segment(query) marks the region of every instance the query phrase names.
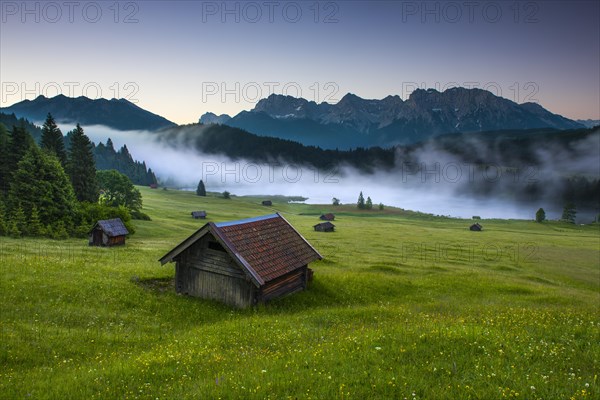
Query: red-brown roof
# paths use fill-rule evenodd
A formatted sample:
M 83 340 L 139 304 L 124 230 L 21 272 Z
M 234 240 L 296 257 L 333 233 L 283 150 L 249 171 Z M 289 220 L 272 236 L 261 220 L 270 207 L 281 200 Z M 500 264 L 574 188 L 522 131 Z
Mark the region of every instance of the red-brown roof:
M 249 274 L 254 282 L 260 285 L 265 283 L 323 257 L 289 224 L 289 222 L 278 213 L 264 216 L 235 221 L 219 223 L 209 223 L 195 233 L 166 255 L 160 260 L 163 264 L 170 261 L 192 244 L 210 231 L 222 243 L 228 252 Z

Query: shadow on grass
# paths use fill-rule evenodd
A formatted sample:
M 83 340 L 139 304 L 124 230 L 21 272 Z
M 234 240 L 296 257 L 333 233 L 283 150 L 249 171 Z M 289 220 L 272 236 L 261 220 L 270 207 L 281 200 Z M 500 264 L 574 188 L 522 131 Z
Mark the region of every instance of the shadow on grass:
M 160 293 L 164 293 L 171 290 L 174 291 L 175 289 L 174 281 L 175 281 L 174 277 L 150 278 L 140 278 L 137 276 L 133 276 L 130 281 L 139 286 L 143 288 L 152 292 Z

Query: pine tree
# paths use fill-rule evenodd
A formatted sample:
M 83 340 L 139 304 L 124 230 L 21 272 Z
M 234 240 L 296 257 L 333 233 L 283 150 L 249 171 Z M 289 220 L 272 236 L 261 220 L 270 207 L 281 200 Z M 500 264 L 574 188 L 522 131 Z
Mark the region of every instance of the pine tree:
M 31 216 L 37 212 L 40 223 L 44 225 L 54 224 L 60 221 L 67 227 L 72 227 L 72 218 L 75 212 L 75 198 L 72 186 L 68 178 L 56 157 L 47 154 L 34 145 L 18 164 L 18 168 L 13 175 L 13 180 L 9 191 L 8 202 L 10 209 L 14 211 L 20 207 L 26 216 Z
M 28 234 L 32 236 L 42 236 L 44 233 L 44 228 L 41 222 L 38 210 L 36 205 L 34 204 L 31 211 L 28 224 Z
M 366 209 L 371 210 L 373 208 L 373 204 L 371 198 L 369 197 L 368 196 L 366 202 L 365 207 Z
M 155 184 L 159 183 L 158 182 L 156 177 L 154 173 L 151 168 L 148 168 L 147 174 L 148 178 L 147 177 L 148 183 L 148 185 Z
M 10 161 L 9 150 L 10 152 L 10 137 L 6 128 L 1 122 L 0 125 L 0 196 L 7 193 L 10 183 L 10 178 L 11 172 L 9 163 Z
M 362 191 L 361 191 L 359 195 L 357 203 L 357 207 L 360 209 L 364 209 L 365 207 L 365 202 L 364 197 Z
M 206 191 L 205 186 L 203 182 L 203 180 L 200 180 L 197 187 L 196 194 L 199 196 L 206 196 Z
M 34 142 L 32 137 L 26 130 L 23 124 L 20 127 L 14 126 L 13 127 L 9 144 L 8 163 L 8 170 L 12 173 L 17 170 L 17 166 L 19 162 L 32 146 L 34 146 Z
M 561 219 L 566 222 L 573 223 L 575 223 L 576 213 L 577 213 L 575 204 L 571 202 L 568 202 L 564 207 Z
M 6 212 L 6 208 L 4 202 L 0 196 L 0 236 L 5 236 L 7 233 L 8 228 Z
M 92 150 L 92 144 L 78 123 L 76 128 L 69 133 L 70 141 L 70 146 L 67 169 L 78 201 L 98 202 L 98 187 L 96 179 L 96 169 L 94 156 Z
M 66 167 L 67 159 L 67 155 L 65 149 L 63 136 L 54 119 L 50 113 L 48 113 L 46 120 L 42 128 L 41 148 L 55 155 L 58 159 L 63 167 L 64 168 Z
M 10 221 L 9 226 L 8 233 L 11 237 L 18 238 L 22 236 L 27 233 L 27 227 L 25 214 L 21 206 L 17 206 L 16 208 L 10 217 Z
M 106 144 L 106 148 L 109 150 L 107 151 L 114 153 L 112 154 L 116 154 L 115 148 L 111 138 L 108 138 Z
M 546 217 L 545 212 L 543 208 L 539 208 L 537 212 L 536 213 L 535 218 L 536 222 L 540 223 L 544 221 L 545 221 Z

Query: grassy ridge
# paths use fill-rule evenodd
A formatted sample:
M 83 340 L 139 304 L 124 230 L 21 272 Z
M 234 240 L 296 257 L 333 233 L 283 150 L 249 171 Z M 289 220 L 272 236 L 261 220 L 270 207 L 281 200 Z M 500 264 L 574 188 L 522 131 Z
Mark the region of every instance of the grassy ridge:
M 259 198 L 200 198 L 191 193 L 141 188 L 146 211 L 154 220 L 136 222 L 137 232 L 124 247 L 111 249 L 89 248 L 85 240 L 62 241 L 0 238 L 0 398 L 116 398 L 257 398 L 364 398 L 455 399 L 525 398 L 529 399 L 596 398 L 600 395 L 598 377 L 600 322 L 598 310 L 600 283 L 599 226 L 576 226 L 552 222 L 543 225 L 525 221 L 483 221 L 484 232 L 468 232 L 469 221 L 429 217 L 394 209 L 356 213 L 352 207 L 342 207 L 335 222 L 338 231 L 327 234 L 311 231 L 319 213 L 338 210 L 325 206 L 274 203 L 273 209 L 261 206 Z M 326 258 L 314 264 L 315 280 L 309 290 L 251 310 L 234 310 L 214 302 L 176 295 L 172 287 L 173 265 L 160 267 L 157 259 L 203 224 L 188 213 L 205 208 L 211 220 L 218 221 L 255 216 L 279 210 Z

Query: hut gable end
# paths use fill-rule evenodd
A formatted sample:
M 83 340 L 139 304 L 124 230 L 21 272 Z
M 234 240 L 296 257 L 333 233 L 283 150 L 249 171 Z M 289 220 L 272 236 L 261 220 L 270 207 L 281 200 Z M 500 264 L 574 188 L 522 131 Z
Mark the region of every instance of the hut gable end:
M 89 245 L 100 246 L 109 246 L 125 244 L 125 239 L 129 232 L 120 218 L 114 218 L 116 219 L 103 220 L 99 220 L 92 228 L 89 232 Z

